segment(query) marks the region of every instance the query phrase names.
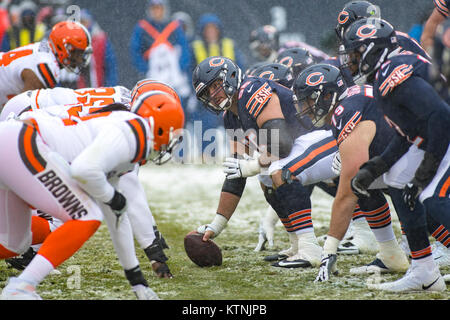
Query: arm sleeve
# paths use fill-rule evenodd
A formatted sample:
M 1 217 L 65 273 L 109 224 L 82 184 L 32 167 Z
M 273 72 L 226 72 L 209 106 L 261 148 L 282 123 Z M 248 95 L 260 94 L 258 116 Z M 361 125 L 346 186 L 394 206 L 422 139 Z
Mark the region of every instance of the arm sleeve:
M 78 181 L 82 189 L 84 190 L 95 199 L 105 203 L 111 200 L 114 194 L 114 187 L 108 181 L 108 174 L 121 164 L 129 162 L 133 156 L 127 139 L 123 131 L 117 126 L 112 125 L 104 128 L 87 148 L 75 158 L 71 165 L 71 176 Z
M 447 149 L 450 142 L 450 130 L 448 129 L 450 122 L 450 108 L 439 96 L 430 84 L 420 77 L 412 77 L 399 86 L 392 92 L 394 103 L 405 106 L 419 119 L 426 121 L 427 125 L 427 137 L 428 135 L 427 151 L 433 153 L 438 160 L 442 159 Z

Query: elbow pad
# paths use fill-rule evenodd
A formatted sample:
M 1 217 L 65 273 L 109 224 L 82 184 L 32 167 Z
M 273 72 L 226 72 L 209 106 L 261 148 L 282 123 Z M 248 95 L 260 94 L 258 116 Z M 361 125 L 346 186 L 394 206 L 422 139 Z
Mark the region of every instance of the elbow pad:
M 246 178 L 238 178 L 234 179 L 225 179 L 224 184 L 223 182 L 222 192 L 227 192 L 235 195 L 239 197 L 241 197 L 245 188 L 246 182 Z
M 267 129 L 267 151 L 272 155 L 277 157 L 281 159 L 286 157 L 290 154 L 292 147 L 294 143 L 294 139 L 291 135 L 285 119 L 272 119 L 267 121 L 263 124 L 261 129 Z

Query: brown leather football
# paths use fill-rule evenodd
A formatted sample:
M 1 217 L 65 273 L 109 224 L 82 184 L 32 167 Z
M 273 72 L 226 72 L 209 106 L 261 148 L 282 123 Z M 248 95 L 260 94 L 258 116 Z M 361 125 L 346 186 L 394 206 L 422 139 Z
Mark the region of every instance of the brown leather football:
M 206 242 L 202 240 L 203 235 L 195 231 L 191 231 L 185 236 L 184 241 L 184 246 L 188 257 L 197 265 L 201 267 L 220 266 L 222 263 L 222 256 L 221 249 L 210 239 Z

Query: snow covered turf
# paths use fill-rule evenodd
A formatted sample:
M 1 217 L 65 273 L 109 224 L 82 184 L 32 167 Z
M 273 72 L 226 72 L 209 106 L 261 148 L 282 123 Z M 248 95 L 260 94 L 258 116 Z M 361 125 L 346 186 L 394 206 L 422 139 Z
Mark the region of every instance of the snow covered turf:
M 351 255 L 342 255 L 338 257 L 339 276 L 326 283 L 314 284 L 317 268 L 301 269 L 284 269 L 272 267 L 268 262 L 263 261 L 264 256 L 288 247 L 287 235 L 279 222 L 276 227 L 275 247 L 272 251 L 254 252 L 258 237 L 257 233 L 260 215 L 266 210 L 267 206 L 256 178 L 248 178 L 246 190 L 235 214 L 224 231 L 215 241 L 222 248 L 223 262 L 221 267 L 199 268 L 190 261 L 184 252 L 183 239 L 187 233 L 202 224 L 209 223 L 215 213 L 224 176 L 220 165 L 188 165 L 170 164 L 162 166 L 147 165 L 141 169 L 140 178 L 147 193 L 149 203 L 159 228 L 170 246 L 166 253 L 169 258 L 169 266 L 174 275 L 173 279 L 156 279 L 142 249 L 137 246 L 136 251 L 149 284 L 162 299 L 175 300 L 280 300 L 413 300 L 450 300 L 450 292 L 435 293 L 390 294 L 367 290 L 366 281 L 393 281 L 403 274 L 375 276 L 356 276 L 348 274 L 351 267 L 368 263 L 374 259 L 374 255 L 367 254 Z M 105 223 L 95 235 L 70 259 L 58 268 L 61 274 L 50 276 L 37 288 L 43 299 L 101 300 L 108 299 L 135 299 L 116 257 Z M 327 233 L 332 198 L 316 187 L 312 196 L 312 215 L 317 237 Z M 0 262 L 0 287 L 4 286 L 8 277 L 18 275 L 18 271 L 8 268 L 4 262 Z M 399 238 L 400 232 L 397 216 L 393 212 L 393 227 Z M 445 268 L 442 273 L 449 273 L 450 268 Z

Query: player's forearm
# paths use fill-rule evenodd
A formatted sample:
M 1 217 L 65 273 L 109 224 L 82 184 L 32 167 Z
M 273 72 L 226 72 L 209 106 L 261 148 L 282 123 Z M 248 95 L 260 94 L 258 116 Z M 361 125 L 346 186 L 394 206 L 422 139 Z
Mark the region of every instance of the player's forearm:
M 240 199 L 241 198 L 236 195 L 232 194 L 228 192 L 222 192 L 220 196 L 219 203 L 217 210 L 217 214 L 218 213 L 222 215 L 228 220 L 229 220 L 235 211 L 239 203 Z
M 332 206 L 332 211 L 329 230 L 328 235 L 329 235 L 340 240 L 342 240 L 347 230 L 349 225 L 352 218 L 353 212 L 357 203 L 357 197 L 350 191 L 350 193 L 346 192 L 345 194 L 338 194 L 335 199 Z

